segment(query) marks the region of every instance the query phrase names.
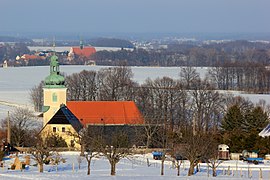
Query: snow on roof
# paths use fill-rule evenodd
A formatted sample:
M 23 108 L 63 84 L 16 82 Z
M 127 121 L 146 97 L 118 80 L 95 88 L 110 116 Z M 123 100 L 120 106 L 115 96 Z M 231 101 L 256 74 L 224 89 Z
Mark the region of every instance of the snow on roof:
M 263 137 L 267 137 L 270 136 L 270 124 L 268 124 L 259 134 L 259 136 Z

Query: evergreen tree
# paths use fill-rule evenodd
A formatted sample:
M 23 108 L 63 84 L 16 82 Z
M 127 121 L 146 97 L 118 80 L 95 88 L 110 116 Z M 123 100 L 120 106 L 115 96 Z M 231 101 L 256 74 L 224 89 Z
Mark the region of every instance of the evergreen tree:
M 256 133 L 258 133 L 267 125 L 268 119 L 267 113 L 263 111 L 264 110 L 260 107 L 256 107 L 246 112 L 245 117 L 243 124 L 243 130 L 247 133 L 251 133 L 249 132 L 254 131 Z
M 262 154 L 264 154 L 269 151 L 269 148 L 265 148 L 267 144 L 267 140 L 264 139 L 258 135 L 261 130 L 266 126 L 268 121 L 268 117 L 261 107 L 250 107 L 250 109 L 241 109 L 238 105 L 234 105 L 229 108 L 222 122 L 221 126 L 223 130 L 223 143 L 227 144 L 232 152 L 241 152 L 244 150 L 252 151 L 255 150 L 259 151 Z
M 238 105 L 234 105 L 230 107 L 223 120 L 221 126 L 224 131 L 232 131 L 236 129 L 241 129 L 242 124 L 243 120 L 243 116 L 244 117 L 241 111 L 239 106 Z

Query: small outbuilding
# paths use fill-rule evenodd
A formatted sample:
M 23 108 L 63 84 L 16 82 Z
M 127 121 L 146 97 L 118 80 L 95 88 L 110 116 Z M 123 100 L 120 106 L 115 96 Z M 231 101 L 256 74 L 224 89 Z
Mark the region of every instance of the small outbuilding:
M 229 160 L 230 159 L 229 154 L 229 146 L 225 144 L 220 144 L 218 147 L 218 159 L 227 160 Z

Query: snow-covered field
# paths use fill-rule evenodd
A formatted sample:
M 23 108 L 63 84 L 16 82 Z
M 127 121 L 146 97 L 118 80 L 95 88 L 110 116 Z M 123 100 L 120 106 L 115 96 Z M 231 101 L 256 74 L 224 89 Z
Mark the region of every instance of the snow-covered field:
M 116 172 L 116 176 L 110 176 L 110 166 L 108 161 L 104 157 L 94 158 L 91 164 L 91 176 L 86 175 L 87 171 L 87 164 L 84 158 L 81 165 L 81 169 L 78 169 L 78 163 L 77 158 L 80 152 L 64 152 L 60 154 L 66 159 L 66 162 L 59 165 L 57 167 L 53 165 L 45 165 L 44 173 L 39 173 L 37 167 L 32 165 L 36 163 L 31 159 L 31 164 L 27 170 L 19 171 L 21 170 L 8 170 L 7 166 L 14 162 L 14 158 L 5 160 L 5 167 L 0 169 L 0 179 L 6 179 L 10 180 L 17 179 L 56 179 L 60 180 L 87 179 L 99 179 L 128 180 L 126 179 L 142 180 L 149 179 L 147 180 L 158 179 L 166 180 L 169 179 L 223 179 L 259 179 L 260 175 L 260 169 L 261 167 L 263 179 L 270 179 L 270 161 L 264 161 L 264 164 L 255 165 L 240 161 L 226 161 L 222 163 L 218 169 L 218 174 L 216 178 L 213 178 L 211 174 L 211 168 L 209 178 L 207 171 L 207 165 L 203 163 L 200 164 L 200 171 L 193 176 L 188 177 L 187 175 L 189 162 L 187 161 L 181 164 L 180 173 L 180 177 L 177 176 L 177 170 L 172 167 L 172 161 L 166 159 L 165 166 L 165 176 L 160 175 L 160 160 L 153 160 L 151 154 L 143 155 L 135 155 L 128 158 L 130 159 L 122 159 L 117 165 Z M 249 167 L 252 173 L 252 178 L 248 177 L 248 169 Z M 230 165 L 230 175 L 227 175 L 227 170 Z M 147 157 L 151 165 L 149 168 L 147 165 Z M 23 155 L 19 155 L 20 159 L 23 160 Z

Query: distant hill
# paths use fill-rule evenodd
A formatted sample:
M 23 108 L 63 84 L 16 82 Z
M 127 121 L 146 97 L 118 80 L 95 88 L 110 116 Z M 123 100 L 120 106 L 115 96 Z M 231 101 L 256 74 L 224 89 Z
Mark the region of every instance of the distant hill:
M 133 48 L 134 46 L 130 41 L 121 39 L 111 38 L 96 38 L 94 39 L 86 40 L 85 43 L 88 43 L 92 45 L 92 46 L 101 47 L 112 47 L 129 48 Z
M 0 36 L 0 42 L 9 42 L 24 43 L 32 43 L 33 41 L 31 39 L 18 37 L 4 36 Z

